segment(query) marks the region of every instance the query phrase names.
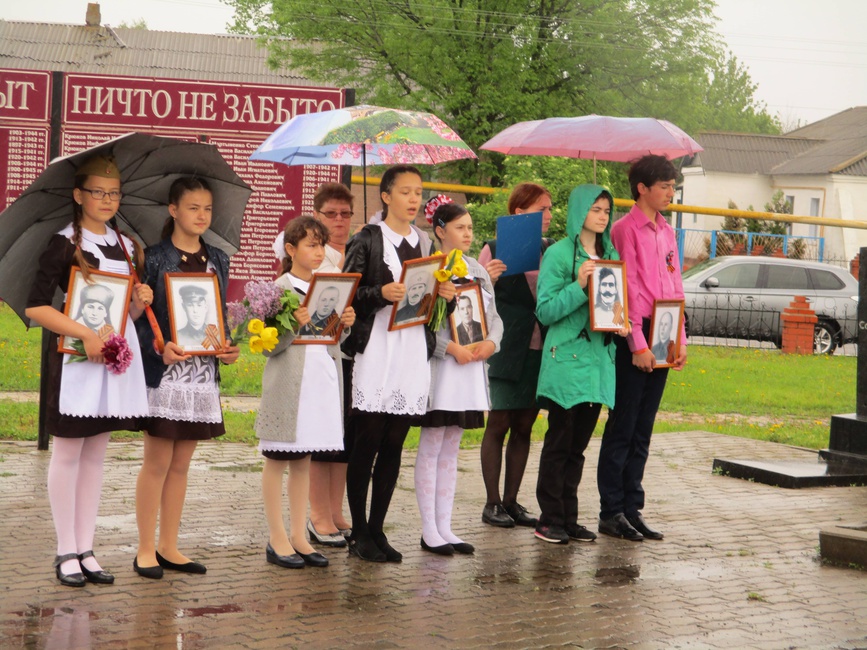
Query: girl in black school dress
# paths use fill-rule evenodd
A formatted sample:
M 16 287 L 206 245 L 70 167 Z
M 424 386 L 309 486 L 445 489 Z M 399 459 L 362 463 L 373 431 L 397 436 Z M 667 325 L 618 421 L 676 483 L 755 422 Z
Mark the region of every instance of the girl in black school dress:
M 86 160 L 76 171 L 72 223 L 53 236 L 42 254 L 25 312 L 26 316 L 53 333 L 49 345 L 46 429 L 54 438 L 48 473 L 48 494 L 57 537 L 57 556 L 54 563 L 57 578 L 65 586 L 82 587 L 88 582 L 111 584 L 115 577 L 100 566 L 93 554 L 93 543 L 102 484 L 104 458 L 111 431 L 138 430 L 138 419 L 148 414 L 144 375 L 134 321 L 154 296 L 147 285 L 135 285 L 124 335 L 133 354 L 131 365 L 122 375 L 108 373 L 102 354 L 104 342 L 95 331 L 51 306 L 56 289 L 67 290 L 72 265 L 81 268 L 87 282 L 94 282 L 89 270 L 94 269 L 128 275 L 131 270 L 117 232 L 108 225 L 118 209 L 121 197 L 120 171 L 112 160 L 101 155 Z M 87 356 L 87 362 L 72 362 L 72 356 L 57 352 L 57 334 L 81 339 Z M 123 235 L 124 245 L 139 261 L 142 255 L 132 240 Z
M 225 432 L 220 401 L 218 363 L 233 364 L 239 356 L 239 347 L 229 345 L 216 356 L 187 355 L 177 343 L 168 340 L 161 355 L 154 350 L 152 332 L 145 322 L 141 322 L 139 331 L 144 359 L 150 414 L 144 436 L 144 456 L 136 487 L 136 516 L 139 533 L 139 545 L 133 568 L 142 577 L 157 579 L 162 578 L 164 569 L 201 574 L 206 572 L 205 566 L 186 557 L 178 550 L 178 535 L 186 491 L 189 466 L 198 441 L 216 438 Z M 156 293 L 153 307 L 163 333 L 170 332 L 164 273 L 168 272 L 215 273 L 220 289 L 225 337 L 229 337 L 226 313 L 226 292 L 230 260 L 224 251 L 206 244 L 200 237 L 210 228 L 213 209 L 213 195 L 206 181 L 196 177 L 183 177 L 174 181 L 169 191 L 169 216 L 164 227 L 162 241 L 146 250 L 144 280 Z M 156 525 L 159 512 L 159 542 L 155 544 Z
M 343 272 L 363 274 L 353 302 L 357 320 L 344 348 L 354 359 L 352 390 L 354 426 L 347 476 L 347 494 L 353 526 L 349 542 L 349 552 L 362 559 L 377 562 L 400 562 L 403 555 L 390 545 L 383 531 L 384 522 L 399 474 L 403 443 L 413 420 L 426 413 L 430 383 L 429 359 L 436 344 L 435 335 L 424 325 L 387 331 L 393 302 L 403 299 L 407 288 L 399 282 L 403 262 L 430 255 L 435 251 L 428 234 L 412 225 L 422 206 L 422 179 L 419 170 L 406 164 L 387 169 L 380 184 L 384 220 L 366 226 L 348 242 Z M 439 285 L 439 294 L 453 305 L 455 286 L 449 282 Z M 369 517 L 366 508 L 369 485 L 372 489 Z

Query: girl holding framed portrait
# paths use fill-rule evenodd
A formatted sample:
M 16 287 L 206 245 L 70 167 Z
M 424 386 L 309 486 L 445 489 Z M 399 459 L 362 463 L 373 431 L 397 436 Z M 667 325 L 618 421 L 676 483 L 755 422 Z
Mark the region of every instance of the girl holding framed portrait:
M 163 229 L 161 242 L 146 249 L 143 280 L 154 292 L 153 308 L 161 330 L 173 333 L 174 340 L 167 341 L 161 355 L 154 349 L 152 329 L 143 320 L 138 327 L 144 360 L 150 416 L 145 424 L 143 461 L 136 485 L 136 517 L 139 535 L 139 546 L 133 565 L 140 577 L 160 579 L 165 569 L 200 574 L 207 572 L 205 566 L 186 557 L 178 548 L 178 537 L 190 463 L 199 440 L 211 440 L 225 433 L 220 400 L 218 362 L 230 364 L 237 360 L 239 349 L 228 343 L 229 332 L 226 324 L 225 299 L 230 260 L 224 251 L 204 243 L 202 236 L 210 227 L 214 198 L 206 179 L 182 176 L 173 182 L 169 191 L 169 215 Z M 206 330 L 208 312 L 222 329 L 217 331 Z M 196 345 L 188 353 L 179 342 L 187 341 L 208 343 Z M 187 340 L 177 335 L 180 328 L 197 332 Z M 158 514 L 159 518 L 159 540 L 155 540 Z
M 404 300 L 408 288 L 399 282 L 404 262 L 432 255 L 434 251 L 429 235 L 412 224 L 422 207 L 422 177 L 418 169 L 408 165 L 397 165 L 388 169 L 380 180 L 383 220 L 366 226 L 351 239 L 347 248 L 343 272 L 362 274 L 353 302 L 358 319 L 343 350 L 354 357 L 352 388 L 354 421 L 347 477 L 347 494 L 352 520 L 352 533 L 349 539 L 349 552 L 363 560 L 400 562 L 403 555 L 388 543 L 383 526 L 399 474 L 403 444 L 413 419 L 426 413 L 430 386 L 429 359 L 436 347 L 436 337 L 427 326 L 421 325 L 388 331 L 394 303 Z M 454 307 L 455 287 L 450 281 L 438 284 L 438 293 Z M 369 515 L 367 509 L 368 489 L 373 484 Z
M 451 519 L 457 476 L 457 459 L 460 441 L 465 428 L 480 428 L 484 426 L 484 412 L 490 408 L 486 361 L 498 350 L 503 331 L 503 323 L 496 310 L 493 285 L 487 271 L 475 260 L 463 254 L 467 275 L 454 281 L 459 287 L 456 311 L 450 317 L 452 327 L 443 327 L 437 333 L 437 345 L 431 360 L 431 385 L 428 412 L 423 416 L 414 477 L 416 495 L 422 522 L 421 548 L 440 555 L 471 554 L 475 548 L 454 534 L 451 529 Z M 441 245 L 441 251 L 447 256 L 456 248 L 466 254 L 472 242 L 472 218 L 466 209 L 442 195 L 428 201 L 425 212 Z M 476 292 L 482 297 L 476 309 L 469 295 Z M 483 319 L 485 327 L 476 319 Z
M 75 172 L 71 224 L 52 236 L 42 255 L 27 303 L 26 316 L 53 333 L 47 361 L 48 368 L 45 427 L 54 438 L 48 473 L 48 494 L 57 537 L 56 576 L 64 586 L 83 587 L 87 582 L 112 583 L 115 578 L 100 566 L 92 551 L 101 492 L 104 457 L 112 430 L 138 430 L 138 418 L 148 415 L 144 374 L 133 320 L 139 317 L 153 297 L 150 287 L 142 284 L 113 293 L 96 271 L 122 277 L 122 283 L 129 287 L 131 269 L 124 250 L 134 250 L 137 261 L 142 257 L 133 240 L 109 227 L 121 201 L 121 174 L 114 161 L 103 156 L 94 156 L 84 161 Z M 86 322 L 77 322 L 78 308 L 71 316 L 52 307 L 55 290 L 73 287 L 73 294 L 65 297 L 67 303 L 78 299 L 85 320 L 84 308 L 106 313 L 117 307 L 124 321 L 123 338 L 133 355 L 129 366 L 115 375 L 105 363 L 106 341 Z M 87 361 L 76 363 L 72 355 L 59 352 L 56 335 L 81 341 Z M 74 289 L 76 277 L 83 286 L 104 286 L 99 290 Z M 105 328 L 102 316 L 93 315 L 91 320 Z M 111 328 L 120 331 L 121 323 L 114 322 Z
M 612 195 L 602 187 L 588 184 L 577 187 L 570 194 L 567 217 L 567 237 L 550 247 L 543 258 L 539 275 L 537 313 L 540 322 L 548 326 L 537 391 L 540 404 L 548 410 L 548 426 L 540 458 L 537 486 L 537 498 L 541 511 L 535 534 L 537 538 L 550 543 L 567 544 L 570 539 L 591 543 L 597 536 L 578 522 L 578 503 L 577 492 L 584 466 L 584 452 L 596 425 L 603 404 L 613 408 L 615 387 L 614 336 L 626 337 L 631 330 L 627 320 L 616 332 L 595 330 L 593 326 L 590 280 L 602 260 L 619 260 L 610 237 L 610 215 L 613 205 Z

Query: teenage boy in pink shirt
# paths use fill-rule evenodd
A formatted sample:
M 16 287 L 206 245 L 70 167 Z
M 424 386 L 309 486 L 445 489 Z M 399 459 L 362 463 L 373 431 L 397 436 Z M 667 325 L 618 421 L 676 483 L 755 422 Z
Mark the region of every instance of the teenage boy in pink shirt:
M 684 299 L 681 271 L 674 231 L 660 213 L 672 202 L 675 190 L 676 169 L 664 156 L 647 155 L 633 164 L 629 172 L 629 180 L 635 204 L 627 215 L 611 227 L 612 242 L 626 264 L 630 319 L 634 324 L 631 335 L 624 339 L 616 338 L 616 384 L 614 409 L 610 410 L 601 445 L 597 474 L 601 505 L 598 529 L 600 533 L 633 541 L 663 538 L 663 534 L 647 525 L 641 514 L 644 504 L 643 475 L 648 456 L 652 430 L 667 378 L 668 368 L 655 368 L 655 360 L 648 343 L 654 299 Z M 687 358 L 686 337 L 683 331 L 674 369 L 682 370 Z

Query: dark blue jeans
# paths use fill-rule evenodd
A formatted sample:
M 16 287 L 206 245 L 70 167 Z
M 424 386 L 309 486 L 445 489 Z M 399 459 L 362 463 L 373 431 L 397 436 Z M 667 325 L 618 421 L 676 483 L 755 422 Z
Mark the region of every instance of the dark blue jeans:
M 644 508 L 643 475 L 649 452 L 651 434 L 668 375 L 668 369 L 656 369 L 649 374 L 632 365 L 632 354 L 625 339 L 617 337 L 615 341 L 616 346 L 616 384 L 614 409 L 610 410 L 603 436 L 597 470 L 597 482 L 600 495 L 600 519 L 609 519 L 620 512 L 632 517 Z

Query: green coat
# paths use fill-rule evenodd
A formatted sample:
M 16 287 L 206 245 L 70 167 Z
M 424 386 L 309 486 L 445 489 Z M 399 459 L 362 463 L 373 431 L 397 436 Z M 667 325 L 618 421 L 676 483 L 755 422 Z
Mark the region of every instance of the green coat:
M 614 406 L 615 378 L 613 334 L 609 332 L 598 332 L 590 330 L 589 313 L 589 297 L 576 281 L 578 269 L 589 257 L 578 239 L 589 209 L 601 193 L 613 199 L 605 188 L 590 184 L 577 187 L 571 193 L 568 204 L 567 225 L 567 237 L 547 249 L 542 261 L 538 280 L 536 316 L 548 329 L 543 349 L 541 370 L 537 390 L 537 397 L 546 397 L 566 409 L 581 403 L 602 403 L 610 408 Z M 602 238 L 604 252 L 603 259 L 618 260 L 618 255 L 610 241 L 610 220 Z

